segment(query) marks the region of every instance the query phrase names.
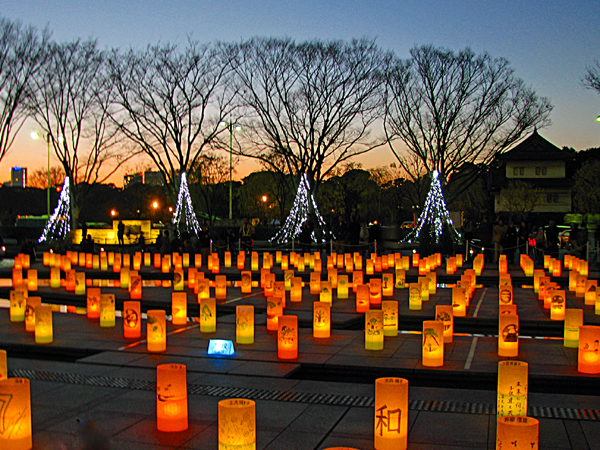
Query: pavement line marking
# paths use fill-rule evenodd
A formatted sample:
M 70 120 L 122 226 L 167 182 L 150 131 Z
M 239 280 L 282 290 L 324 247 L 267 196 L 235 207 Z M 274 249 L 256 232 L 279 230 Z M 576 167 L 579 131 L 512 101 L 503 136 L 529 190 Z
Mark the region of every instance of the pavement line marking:
M 142 340 L 130 343 L 117 349 L 118 351 L 122 351 L 131 348 L 135 347 L 142 344 L 146 343 L 147 341 L 146 339 L 142 339 Z M 192 324 L 194 325 L 187 326 L 183 328 L 179 328 L 169 333 L 167 333 L 167 337 L 168 336 L 180 333 L 196 327 L 200 325 L 198 324 Z
M 235 298 L 225 301 L 224 304 L 227 304 L 239 301 L 240 300 L 241 300 L 263 294 L 263 290 L 259 292 L 247 295 L 240 297 Z
M 478 338 L 477 336 L 473 338 L 473 339 L 469 352 L 464 368 L 465 370 L 469 370 L 474 356 L 476 346 L 477 344 Z
M 482 294 L 478 303 L 475 311 L 473 315 L 474 318 L 478 316 L 478 313 L 484 298 L 487 292 L 488 288 L 484 288 Z

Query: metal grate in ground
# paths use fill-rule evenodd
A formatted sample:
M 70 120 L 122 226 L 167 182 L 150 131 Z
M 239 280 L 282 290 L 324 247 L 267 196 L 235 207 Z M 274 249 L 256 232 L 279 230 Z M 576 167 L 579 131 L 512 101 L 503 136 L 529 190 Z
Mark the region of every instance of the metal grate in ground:
M 196 395 L 235 398 L 249 398 L 255 400 L 267 400 L 287 402 L 342 406 L 367 407 L 374 407 L 374 397 L 299 392 L 261 389 L 257 389 L 213 386 L 192 384 L 188 386 L 188 395 Z M 42 371 L 27 369 L 9 369 L 9 376 L 61 383 L 136 390 L 156 391 L 156 382 L 104 376 L 91 376 Z M 473 414 L 496 415 L 496 405 L 477 403 L 438 401 L 410 400 L 408 409 L 416 411 L 447 412 Z M 600 410 L 529 406 L 529 416 L 541 418 L 568 419 L 594 421 L 600 421 Z

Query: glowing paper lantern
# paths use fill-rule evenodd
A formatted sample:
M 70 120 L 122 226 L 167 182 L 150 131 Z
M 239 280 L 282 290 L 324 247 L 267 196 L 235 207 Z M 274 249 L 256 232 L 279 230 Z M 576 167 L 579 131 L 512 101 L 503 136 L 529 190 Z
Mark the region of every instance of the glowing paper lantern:
M 13 267 L 12 276 L 12 282 L 14 287 L 19 287 L 22 283 L 23 285 L 23 271 L 20 269 L 14 269 Z
M 383 310 L 369 310 L 365 312 L 365 350 L 383 350 L 384 346 Z
M 159 253 L 155 253 L 153 258 L 153 262 L 154 268 L 158 269 L 161 268 L 161 254 Z M 196 255 L 199 256 L 201 255 Z M 198 267 L 200 266 L 195 266 Z
M 332 269 L 328 269 L 328 279 L 331 284 L 331 288 L 337 289 L 338 275 L 338 270 L 334 268 L 330 268 Z
M 429 280 L 428 286 L 429 288 L 429 294 L 434 296 L 437 292 L 437 274 L 434 272 L 429 272 L 425 275 Z
M 382 280 L 380 279 L 371 278 L 369 282 L 370 296 L 370 305 L 381 305 L 382 297 Z
M 338 277 L 337 294 L 337 298 L 340 299 L 347 299 L 348 297 L 348 292 L 349 280 L 348 275 L 339 275 Z
M 207 298 L 205 299 L 201 299 L 200 304 L 200 332 L 205 333 L 212 333 L 216 331 L 216 298 Z
M 214 253 L 212 255 L 212 265 L 211 269 L 210 269 L 213 274 L 219 273 L 220 271 L 220 263 L 218 254 Z
M 31 332 L 35 332 L 36 318 L 36 312 L 37 308 L 41 305 L 41 297 L 34 296 L 36 297 L 27 297 L 26 300 L 25 318 L 24 322 L 26 331 Z
M 399 289 L 404 289 L 406 286 L 406 271 L 402 269 L 397 269 L 396 272 L 395 283 L 395 287 Z
M 585 284 L 584 303 L 586 305 L 595 305 L 597 296 L 598 288 L 598 280 L 591 280 L 587 279 Z
M 279 317 L 283 315 L 283 308 L 282 301 L 280 297 L 271 296 L 267 298 L 267 307 L 266 311 L 267 321 L 267 330 L 274 331 L 278 330 Z
M 428 367 L 436 367 L 443 366 L 444 358 L 444 323 L 441 321 L 423 321 L 422 348 L 422 365 Z
M 254 344 L 254 305 L 236 305 L 236 342 L 239 344 Z
M 129 280 L 130 284 L 129 290 L 130 292 L 130 298 L 134 300 L 142 300 L 142 280 L 140 275 L 131 275 Z
M 600 373 L 600 326 L 584 325 L 580 327 L 579 336 L 578 370 L 581 373 L 596 374 Z
M 499 288 L 499 304 L 502 305 L 511 305 L 513 302 L 513 287 L 509 285 L 500 285 Z
M 38 287 L 38 276 L 37 269 L 28 269 L 27 272 L 27 282 L 28 290 L 31 291 L 37 291 Z
M 497 417 L 510 416 L 527 416 L 528 394 L 528 363 L 520 361 L 512 361 L 499 361 L 498 366 L 497 410 Z
M 273 293 L 273 297 L 275 297 L 280 298 L 282 306 L 284 309 L 286 306 L 286 298 L 285 283 L 282 281 L 275 281 L 274 284 Z
M 202 255 L 199 253 L 194 255 L 194 267 L 198 269 L 201 268 L 202 264 Z
M 25 319 L 26 301 L 23 291 L 17 290 L 10 290 L 10 322 L 24 322 Z
M 384 336 L 398 336 L 398 316 L 399 318 L 398 309 L 398 301 L 389 300 L 385 300 L 381 302 L 381 307 L 383 312 L 383 316 Z
M 85 295 L 86 291 L 86 281 L 85 272 L 76 272 L 75 275 L 75 294 L 78 295 Z
M 141 338 L 141 305 L 139 301 L 124 301 L 122 314 L 123 322 L 124 338 Z
M 421 292 L 420 290 L 422 302 L 423 301 L 428 301 L 430 297 L 429 291 L 429 287 L 430 279 L 426 276 L 421 276 L 423 277 L 418 277 L 418 281 L 421 285 Z
M 453 305 L 436 305 L 436 320 L 443 322 L 443 335 L 444 343 L 449 343 L 453 342 Z
M 60 272 L 60 268 L 56 267 L 52 267 L 51 269 L 50 267 L 50 287 L 53 288 L 59 288 L 61 284 L 60 281 L 61 281 Z
M 188 426 L 188 412 L 187 383 L 186 366 L 182 364 L 162 364 L 157 366 L 157 430 L 165 432 L 177 432 L 187 430 Z
M 8 377 L 7 373 L 8 372 L 7 365 L 7 354 L 5 350 L 0 350 L 0 380 L 4 380 Z
M 290 302 L 301 302 L 302 300 L 302 278 L 300 277 L 292 277 L 291 283 L 290 294 Z
M 409 310 L 421 310 L 422 308 L 421 285 L 421 283 L 409 283 Z
M 321 302 L 325 302 L 329 304 L 331 307 L 332 303 L 332 287 L 330 282 L 328 281 L 323 281 L 325 282 L 321 282 L 321 289 L 320 296 L 319 298 Z
M 215 278 L 215 298 L 218 300 L 225 300 L 227 296 L 227 285 L 226 276 L 224 275 L 216 275 Z
M 558 320 L 562 321 L 565 317 L 566 303 L 566 292 L 563 290 L 551 290 L 547 293 L 551 300 L 550 309 L 550 316 L 551 320 Z
M 143 256 L 143 260 L 144 266 L 148 267 L 151 266 L 151 257 L 152 257 L 151 253 L 144 253 Z
M 372 259 L 367 259 L 366 262 L 366 267 L 365 271 L 367 275 L 372 275 L 374 272 L 374 263 Z
M 363 281 L 363 272 L 361 271 L 354 271 L 352 275 L 352 282 L 353 292 L 357 292 L 357 286 L 364 284 Z
M 330 303 L 328 302 L 319 301 L 313 303 L 313 337 L 318 338 L 330 338 L 331 321 Z
M 198 296 L 198 300 L 199 302 L 203 299 L 211 298 L 210 297 L 210 284 L 209 280 L 202 277 L 203 278 L 197 278 L 196 281 L 197 292 Z
M 394 293 L 394 286 L 393 275 L 389 273 L 386 273 L 382 274 L 381 282 L 382 294 L 385 297 L 393 297 Z
M 499 325 L 498 348 L 498 355 L 506 357 L 514 357 L 518 356 L 518 346 L 519 324 L 519 318 L 517 315 L 509 314 L 499 315 Z
M 254 450 L 256 447 L 256 425 L 255 402 L 247 399 L 226 399 L 218 402 L 218 434 L 219 450 Z
M 407 379 L 387 377 L 389 378 L 380 378 L 376 380 L 375 389 L 375 415 L 374 438 L 374 448 L 378 450 L 407 450 L 408 422 L 408 397 L 409 391 Z
M 183 269 L 175 269 L 173 272 L 173 290 L 176 291 L 183 291 L 185 286 L 184 274 Z
M 51 305 L 45 304 L 40 304 L 35 309 L 35 342 L 38 344 L 47 344 L 53 342 L 53 334 L 52 311 Z
M 454 275 L 457 269 L 456 259 L 455 257 L 451 257 L 446 260 L 446 274 L 449 275 Z
M 242 271 L 241 274 L 241 293 L 246 294 L 252 293 L 251 292 L 252 288 L 252 284 L 251 271 Z
M 164 310 L 147 310 L 147 350 L 150 352 L 165 352 L 167 347 L 166 318 L 166 314 Z
M 114 294 L 100 294 L 100 327 L 115 327 L 115 298 Z
M 370 290 L 369 285 L 357 285 L 356 300 L 356 313 L 363 313 L 367 311 L 370 307 Z
M 499 313 L 500 315 L 505 314 L 517 314 L 517 305 L 513 304 L 511 305 L 499 305 Z
M 526 450 L 539 449 L 539 421 L 534 418 L 526 416 L 506 416 L 497 418 L 497 426 L 496 449 Z
M 275 274 L 270 273 L 266 273 L 264 277 L 264 293 L 265 297 L 269 297 L 273 295 L 274 286 L 275 280 Z
M 259 256 L 257 252 L 253 251 L 252 253 L 251 251 L 251 271 L 258 271 L 259 269 Z
M 452 295 L 453 317 L 465 317 L 467 309 L 467 296 L 466 289 L 462 287 L 456 287 L 452 289 Z
M 0 380 L 0 398 L 3 399 L 2 404 L 2 425 L 0 428 L 0 447 L 4 450 L 30 450 L 32 446 L 31 402 L 30 397 L 30 383 L 29 379 L 23 378 L 8 378 Z
M 278 324 L 278 335 L 277 339 L 278 345 L 278 359 L 296 359 L 298 356 L 298 323 L 297 316 L 291 315 L 283 315 L 279 317 Z
M 89 288 L 87 291 L 87 319 L 100 319 L 100 302 L 101 288 Z
M 281 264 L 281 268 L 284 272 L 285 271 L 289 269 L 289 257 L 288 255 L 283 255 L 282 257 Z
M 315 272 L 311 272 L 310 275 L 310 280 L 309 285 L 310 289 L 310 293 L 314 295 L 318 295 L 320 292 L 321 284 L 320 273 Z
M 172 325 L 187 325 L 187 292 L 172 292 Z

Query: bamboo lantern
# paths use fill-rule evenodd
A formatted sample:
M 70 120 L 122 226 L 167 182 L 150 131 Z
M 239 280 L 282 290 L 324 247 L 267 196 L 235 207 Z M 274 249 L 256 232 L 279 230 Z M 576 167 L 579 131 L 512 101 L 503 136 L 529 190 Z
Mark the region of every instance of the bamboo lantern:
M 398 289 L 402 289 L 406 288 L 406 271 L 403 269 L 396 269 L 395 286 Z
M 596 374 L 600 373 L 600 326 L 584 325 L 580 327 L 579 338 L 578 369 L 579 373 Z
M 363 259 L 361 254 L 357 252 L 354 255 L 354 267 L 355 271 L 361 271 L 362 273 L 363 267 Z
M 328 279 L 331 284 L 331 288 L 337 289 L 338 275 L 338 270 L 334 268 L 330 268 L 332 269 L 328 269 Z
M 275 274 L 271 273 L 267 273 L 269 274 L 265 274 L 264 289 L 264 295 L 265 297 L 269 297 L 273 295 L 274 286 L 275 280 Z
M 291 283 L 290 296 L 290 302 L 301 302 L 302 300 L 302 278 L 300 277 L 292 277 Z
M 365 311 L 365 350 L 383 350 L 384 346 L 383 310 L 370 310 Z
M 153 257 L 153 264 L 156 269 L 162 268 L 162 264 L 161 255 L 160 253 L 155 253 Z
M 421 283 L 409 283 L 409 310 L 421 310 L 422 308 L 421 285 Z
M 235 399 L 226 399 L 218 402 L 218 434 L 219 450 L 256 450 L 256 423 L 255 402 L 252 400 L 237 398 Z
M 187 325 L 187 292 L 172 292 L 172 325 Z
M 101 288 L 91 288 L 87 290 L 86 298 L 87 296 L 87 306 L 86 310 L 88 319 L 100 319 L 100 302 Z
M 348 297 L 348 293 L 349 279 L 348 275 L 344 274 L 345 275 L 338 275 L 337 296 L 338 299 L 347 299 Z
M 281 264 L 281 268 L 284 272 L 285 271 L 289 269 L 289 257 L 288 255 L 283 255 L 282 257 Z
M 187 386 L 186 366 L 182 364 L 162 364 L 157 366 L 157 380 L 156 384 L 157 394 L 157 430 L 165 432 L 178 432 L 188 430 L 188 409 Z
M 518 341 L 519 319 L 518 315 L 509 314 L 499 315 L 499 325 L 498 348 L 498 355 L 505 357 L 514 357 L 518 356 Z
M 374 271 L 374 264 L 372 259 L 367 259 L 366 262 L 366 267 L 365 271 L 367 275 L 373 275 Z
M 590 280 L 586 280 L 584 298 L 584 305 L 595 305 L 597 296 L 598 284 L 598 280 Z
M 216 275 L 215 278 L 215 298 L 218 300 L 225 300 L 227 296 L 227 284 L 226 275 Z
M 286 298 L 285 283 L 282 281 L 275 281 L 274 284 L 273 293 L 273 297 L 281 298 L 282 308 L 286 308 Z
M 197 268 L 193 267 L 188 267 L 188 289 L 193 289 L 195 288 L 196 274 L 198 273 Z
M 166 318 L 166 314 L 164 310 L 147 310 L 147 350 L 150 352 L 165 352 L 167 347 Z
M 367 311 L 370 307 L 370 290 L 369 285 L 357 285 L 356 302 L 356 313 L 363 313 Z
M 509 305 L 513 304 L 513 287 L 509 285 L 502 285 L 500 286 L 499 287 L 499 305 Z
M 409 407 L 408 403 L 409 389 L 408 380 L 400 378 L 385 377 L 376 379 L 375 388 L 375 405 L 374 448 L 378 450 L 407 450 L 408 425 L 408 417 Z
M 23 291 L 17 290 L 10 290 L 10 322 L 24 322 L 25 318 L 26 300 Z
M 38 344 L 48 344 L 53 342 L 52 306 L 48 304 L 40 304 L 35 309 L 35 342 Z
M 151 260 L 152 256 L 151 253 L 143 253 L 143 263 L 145 267 L 150 267 L 151 265 Z
M 124 338 L 141 338 L 141 305 L 139 301 L 124 301 L 122 314 L 123 320 L 123 324 Z
M 319 301 L 313 303 L 313 337 L 318 338 L 330 338 L 331 323 L 330 302 Z
M 12 279 L 13 287 L 18 287 L 23 284 L 24 280 L 23 279 L 23 271 L 20 269 L 14 269 L 13 267 L 12 275 Z
M 272 296 L 267 299 L 267 304 L 266 313 L 267 319 L 266 323 L 267 327 L 267 330 L 274 331 L 278 330 L 279 317 L 283 315 L 283 308 L 281 298 Z
M 539 449 L 539 421 L 534 418 L 526 416 L 505 416 L 497 419 L 497 426 L 496 449 L 524 450 Z
M 435 320 L 437 321 L 423 321 L 422 348 L 422 365 L 428 367 L 438 367 L 443 366 L 444 360 L 444 322 Z
M 100 294 L 100 327 L 115 327 L 115 298 L 114 294 Z
M 564 320 L 565 316 L 566 302 L 566 292 L 563 290 L 552 290 L 548 292 L 548 294 L 551 300 L 550 309 L 550 319 L 560 321 Z
M 27 282 L 28 290 L 31 291 L 37 291 L 38 287 L 38 276 L 37 269 L 28 269 L 27 272 Z
M 26 378 L 11 378 L 13 377 L 0 380 L 0 398 L 2 398 L 2 426 L 0 429 L 0 448 L 3 450 L 28 450 L 32 449 L 31 399 L 30 392 L 30 380 Z
M 24 322 L 26 331 L 31 332 L 35 332 L 36 318 L 36 312 L 37 308 L 41 305 L 41 297 L 27 297 L 26 300 L 25 318 Z
M 429 271 L 426 275 L 426 276 L 429 280 L 429 294 L 434 296 L 437 292 L 437 276 L 436 272 Z
M 358 271 L 358 270 L 353 272 L 352 277 L 352 282 L 353 292 L 357 292 L 357 288 L 359 285 L 363 285 L 363 279 L 364 279 L 362 270 Z
M 467 298 L 466 289 L 461 287 L 452 288 L 452 297 L 453 317 L 465 317 L 467 310 Z
M 376 305 L 381 305 L 382 299 L 382 280 L 373 278 L 369 282 L 369 296 L 370 294 L 369 300 L 371 306 Z
M 236 342 L 239 344 L 254 344 L 254 305 L 236 305 Z
M 332 306 L 332 287 L 330 281 L 326 281 L 321 283 L 321 289 L 320 296 L 319 298 L 321 302 L 324 302 Z
M 444 343 L 453 343 L 453 305 L 436 305 L 436 320 L 443 322 L 443 337 Z
M 244 294 L 250 294 L 252 289 L 252 282 L 251 271 L 242 271 L 241 274 L 241 293 Z
M 277 337 L 278 347 L 278 359 L 298 359 L 298 323 L 297 316 L 291 315 L 283 315 L 279 317 L 278 324 L 278 333 Z
M 207 298 L 201 300 L 199 305 L 200 311 L 200 332 L 205 333 L 211 333 L 216 332 L 216 298 Z
M 130 269 L 127 267 L 122 267 L 120 271 L 120 287 L 124 289 L 129 289 L 130 277 Z
M 568 348 L 579 348 L 579 339 L 580 327 L 583 326 L 584 320 L 583 309 L 576 309 L 568 308 L 565 310 L 564 329 L 564 346 Z
M 525 362 L 512 360 L 513 361 L 499 361 L 498 366 L 497 410 L 497 417 L 510 416 L 526 416 L 528 403 L 528 363 Z
M 66 291 L 70 292 L 74 292 L 75 290 L 76 284 L 76 280 L 75 276 L 76 272 L 74 269 L 70 269 L 65 272 L 65 287 Z
M 499 305 L 499 313 L 500 315 L 505 314 L 517 314 L 517 305 L 513 304 L 509 305 L 501 305 L 503 304 Z
M 5 350 L 0 350 L 0 381 L 3 380 L 7 379 L 7 354 Z
M 130 284 L 129 288 L 130 294 L 130 298 L 133 300 L 142 300 L 142 280 L 140 275 L 136 274 L 130 276 Z
M 385 297 L 393 297 L 394 293 L 394 287 L 393 274 L 389 273 L 383 273 L 382 276 L 381 283 L 382 291 L 382 295 Z
M 399 313 L 398 301 L 388 300 L 382 301 L 381 306 L 383 313 L 383 318 L 384 336 L 398 336 L 398 311 Z
M 422 302 L 423 301 L 429 301 L 430 297 L 429 290 L 429 283 L 430 281 L 428 277 L 424 276 L 422 277 L 418 277 L 418 281 L 421 285 L 421 292 L 420 290 Z
M 321 290 L 321 284 L 320 273 L 315 272 L 311 272 L 310 275 L 310 284 L 309 282 L 310 290 L 310 294 L 315 295 L 319 294 Z
M 259 257 L 258 252 L 253 251 L 252 253 L 251 251 L 251 271 L 258 271 L 259 269 Z
M 198 302 L 199 302 L 204 299 L 210 298 L 210 283 L 208 279 L 202 278 L 198 279 L 197 277 L 196 282 L 198 298 Z

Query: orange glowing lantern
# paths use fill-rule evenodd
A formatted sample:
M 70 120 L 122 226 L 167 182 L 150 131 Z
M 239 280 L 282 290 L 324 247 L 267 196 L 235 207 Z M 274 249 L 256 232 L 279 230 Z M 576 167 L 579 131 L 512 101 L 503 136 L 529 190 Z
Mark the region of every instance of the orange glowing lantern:
M 528 394 L 528 363 L 520 361 L 512 361 L 499 361 L 498 366 L 497 410 L 497 417 L 510 416 L 527 416 Z
M 216 275 L 215 278 L 215 298 L 218 300 L 225 300 L 227 296 L 227 283 L 226 276 L 224 275 Z
M 263 290 L 265 286 L 265 277 L 269 274 L 271 273 L 269 269 L 261 268 L 260 271 L 260 286 Z
M 211 269 L 210 269 L 213 274 L 216 274 L 220 272 L 220 264 L 219 257 L 217 253 L 213 253 L 212 256 L 212 265 Z
M 586 325 L 580 326 L 579 337 L 578 369 L 579 373 L 596 374 L 600 373 L 600 326 Z
M 360 271 L 354 271 L 352 275 L 352 284 L 353 292 L 357 292 L 357 286 L 364 284 L 362 279 L 364 279 L 362 270 Z
M 356 302 L 356 313 L 363 313 L 367 311 L 370 307 L 370 290 L 369 285 L 357 285 Z
M 17 290 L 10 290 L 10 322 L 24 322 L 25 318 L 26 302 L 25 296 L 23 291 Z
M 273 295 L 274 286 L 275 280 L 275 274 L 269 273 L 265 274 L 264 289 L 264 293 L 265 297 L 269 297 Z
M 409 310 L 421 310 L 422 308 L 421 283 L 410 283 L 408 291 L 409 291 Z
M 510 448 L 512 450 L 530 450 L 539 448 L 539 421 L 534 418 L 526 416 L 506 416 L 497 418 L 496 449 Z
M 189 267 L 188 270 L 188 278 L 187 276 L 188 282 L 188 289 L 194 289 L 195 287 L 196 276 L 198 272 L 197 268 L 193 267 Z
M 132 269 L 131 259 L 131 255 L 127 253 L 123 254 L 122 255 L 122 267 L 126 267 L 130 269 Z
M 247 294 L 251 293 L 252 287 L 252 282 L 251 271 L 242 271 L 241 274 L 241 293 L 246 294 Z
M 320 293 L 321 289 L 321 282 L 320 273 L 316 272 L 311 272 L 310 275 L 310 280 L 309 284 L 310 294 L 316 295 Z
M 397 301 L 389 300 L 385 300 L 381 302 L 381 306 L 383 313 L 383 318 L 384 336 L 398 336 L 398 325 L 399 309 Z
M 587 277 L 589 274 L 589 265 L 588 261 L 582 260 L 580 262 L 579 270 L 579 274 Z
M 375 416 L 374 439 L 374 448 L 378 450 L 407 450 L 408 425 L 408 413 L 409 409 L 408 400 L 409 389 L 408 380 L 400 378 L 387 377 L 376 379 L 375 390 Z
M 452 297 L 453 317 L 466 317 L 467 305 L 468 301 L 466 288 L 460 287 L 452 288 Z
M 576 285 L 575 290 L 577 299 L 578 298 L 583 298 L 585 299 L 586 288 L 587 282 L 587 276 L 581 275 L 577 275 L 576 278 Z
M 198 302 L 199 302 L 204 299 L 210 298 L 210 284 L 209 280 L 202 277 L 203 278 L 198 278 L 196 279 L 196 283 L 198 298 Z
M 172 292 L 172 325 L 187 325 L 187 292 Z
M 28 269 L 27 272 L 27 282 L 28 290 L 31 291 L 37 291 L 38 287 L 38 276 L 37 269 Z
M 348 293 L 349 279 L 348 275 L 343 274 L 345 275 L 339 275 L 338 277 L 337 294 L 337 298 L 340 299 L 347 299 L 348 297 Z
M 517 314 L 517 305 L 513 304 L 509 305 L 499 305 L 499 313 L 500 315 L 505 314 Z
M 244 251 L 239 251 L 239 252 L 236 259 L 236 266 L 238 270 L 244 270 L 245 262 L 245 255 Z
M 85 295 L 86 291 L 86 281 L 85 272 L 76 272 L 75 275 L 75 294 L 78 295 Z
M 328 302 L 319 301 L 313 303 L 313 337 L 318 338 L 330 338 L 331 321 L 330 303 Z
M 418 253 L 413 253 L 412 258 L 412 267 L 417 267 L 418 269 L 419 265 L 420 257 Z
M 373 278 L 369 280 L 370 298 L 370 305 L 381 305 L 382 299 L 382 280 Z
M 498 356 L 509 357 L 514 357 L 518 356 L 519 315 L 507 314 L 499 316 L 498 354 Z
M 453 305 L 436 305 L 436 321 L 441 321 L 443 324 L 443 337 L 444 343 L 453 343 Z
M 236 342 L 239 344 L 254 344 L 254 305 L 236 305 Z
M 26 301 L 25 317 L 24 322 L 26 331 L 31 332 L 35 332 L 36 320 L 36 312 L 37 308 L 41 305 L 41 297 L 27 297 L 25 301 Z
M 384 335 L 383 314 L 383 310 L 367 310 L 365 313 L 365 350 L 383 350 L 384 346 Z
M 422 348 L 422 365 L 428 367 L 438 367 L 443 366 L 444 360 L 444 322 L 440 321 L 423 321 Z
M 292 270 L 284 270 L 284 284 L 286 292 L 291 290 L 291 282 L 294 275 L 294 271 Z
M 154 268 L 158 269 L 162 267 L 161 253 L 155 253 L 153 257 L 153 262 Z M 201 255 L 196 255 L 199 256 Z
M 4 380 L 7 379 L 8 374 L 7 361 L 7 354 L 5 350 L 0 350 L 0 380 Z
M 279 317 L 278 324 L 278 335 L 277 339 L 278 345 L 278 359 L 296 359 L 298 356 L 298 323 L 297 316 L 291 315 L 283 315 Z
M 194 267 L 198 269 L 200 269 L 202 265 L 202 255 L 199 253 L 194 255 Z
M 283 309 L 284 308 L 286 307 L 286 298 L 285 283 L 282 281 L 275 281 L 274 284 L 273 293 L 273 297 L 277 297 L 281 299 Z
M 176 291 L 183 291 L 185 286 L 185 282 L 183 269 L 175 269 L 173 272 L 173 290 Z
M 330 282 L 329 281 L 325 281 L 321 283 L 321 289 L 320 296 L 319 298 L 321 302 L 325 302 L 329 304 L 331 307 L 332 303 L 332 287 Z
M 87 291 L 87 319 L 100 319 L 100 302 L 101 288 L 89 288 Z
M 302 256 L 297 256 L 296 259 L 296 267 L 298 271 L 298 272 L 303 273 L 305 270 L 305 258 Z
M 563 290 L 556 290 L 554 289 L 547 292 L 548 296 L 550 299 L 550 319 L 553 320 L 561 321 L 565 319 L 566 301 L 566 292 Z
M 382 295 L 385 297 L 393 297 L 394 293 L 394 287 L 393 274 L 387 273 L 383 273 L 382 276 L 381 281 Z
M 4 450 L 27 450 L 32 449 L 31 398 L 30 393 L 30 380 L 26 378 L 11 378 L 13 377 L 0 380 L 0 397 L 2 400 L 2 426 L 0 429 L 0 447 Z
M 257 252 L 253 251 L 252 253 L 251 251 L 251 271 L 258 271 L 259 269 L 259 256 Z
M 255 401 L 241 398 L 239 399 L 229 399 L 218 401 L 218 434 L 219 450 L 252 450 L 256 449 L 256 424 Z
M 171 268 L 171 255 L 164 255 L 162 258 L 161 269 L 162 273 L 169 273 Z
M 143 256 L 143 262 L 144 266 L 148 267 L 151 266 L 151 259 L 152 255 L 149 253 L 144 253 Z
M 172 258 L 173 266 L 175 270 L 182 270 L 183 268 L 183 260 L 181 256 L 177 253 L 173 253 Z
M 130 277 L 130 269 L 127 267 L 122 267 L 120 271 L 120 287 L 124 289 L 129 289 Z
M 429 291 L 429 287 L 430 279 L 426 276 L 422 276 L 424 277 L 418 277 L 417 279 L 418 281 L 421 285 L 421 297 L 422 301 L 429 301 L 430 297 Z
M 139 301 L 123 301 L 123 309 L 122 313 L 123 323 L 124 338 L 141 338 L 141 305 Z
M 188 412 L 187 383 L 186 366 L 182 364 L 162 364 L 157 366 L 157 380 L 156 384 L 157 394 L 157 430 L 165 432 L 176 432 L 183 431 L 188 429 Z
M 283 255 L 282 257 L 281 264 L 281 268 L 284 272 L 285 271 L 289 269 L 290 262 L 289 264 L 289 257 L 288 255 Z
M 353 257 L 351 254 L 347 253 L 345 255 L 345 268 L 347 273 L 349 273 L 353 272 L 354 268 L 354 264 Z
M 338 270 L 334 268 L 330 268 L 332 269 L 328 269 L 328 279 L 331 284 L 332 288 L 337 289 L 338 275 Z
M 50 287 L 53 288 L 59 288 L 61 285 L 60 268 L 56 267 L 52 267 L 51 269 L 50 267 Z
M 200 332 L 205 333 L 211 333 L 216 332 L 216 298 L 207 298 L 201 300 L 199 305 L 200 309 Z
M 429 271 L 426 275 L 426 276 L 429 280 L 429 294 L 434 296 L 437 292 L 437 274 L 434 272 Z
M 35 309 L 35 342 L 38 344 L 47 344 L 53 342 L 53 333 L 52 310 L 52 306 L 48 304 L 40 304 Z
M 272 268 L 272 264 L 270 256 L 272 256 L 267 252 L 263 252 L 263 266 L 261 266 L 265 269 L 269 269 L 270 270 Z
M 267 330 L 274 331 L 278 330 L 278 325 L 279 317 L 283 315 L 283 306 L 282 301 L 280 297 L 271 296 L 267 298 L 267 304 L 266 313 L 267 319 L 266 323 L 267 327 Z
M 586 305 L 595 305 L 597 297 L 598 285 L 598 280 L 591 280 L 587 279 L 585 284 L 584 303 Z
M 499 305 L 511 305 L 513 302 L 513 287 L 509 285 L 500 285 L 499 288 Z
M 355 252 L 353 257 L 354 261 L 354 267 L 355 271 L 361 271 L 362 273 L 363 267 L 363 259 L 361 254 L 357 252 Z
M 115 327 L 115 298 L 114 294 L 100 294 L 100 314 L 99 321 L 101 327 Z
M 23 271 L 20 269 L 14 269 L 13 267 L 12 276 L 12 282 L 14 287 L 18 287 L 22 285 L 24 280 L 23 279 Z
M 130 298 L 134 300 L 141 300 L 142 298 L 142 280 L 140 275 L 133 275 L 131 276 L 130 277 L 130 285 L 129 289 L 130 293 Z
M 406 271 L 403 269 L 396 269 L 395 287 L 399 289 L 404 289 L 406 286 Z
M 114 253 L 113 262 L 113 272 L 116 273 L 120 272 L 122 265 L 122 255 L 119 253 L 115 254 Z
M 166 318 L 166 312 L 163 310 L 147 310 L 147 350 L 150 352 L 162 352 L 166 351 L 167 345 Z
M 301 302 L 302 300 L 302 278 L 300 277 L 292 277 L 291 281 L 290 296 L 290 302 Z
M 372 275 L 374 272 L 374 264 L 372 259 L 367 259 L 366 262 L 366 267 L 365 271 L 367 275 Z

